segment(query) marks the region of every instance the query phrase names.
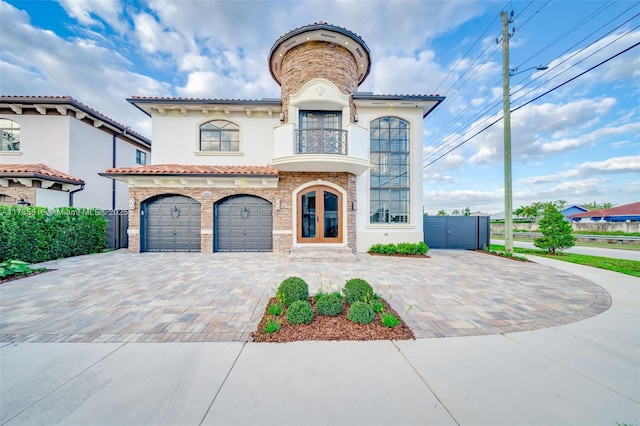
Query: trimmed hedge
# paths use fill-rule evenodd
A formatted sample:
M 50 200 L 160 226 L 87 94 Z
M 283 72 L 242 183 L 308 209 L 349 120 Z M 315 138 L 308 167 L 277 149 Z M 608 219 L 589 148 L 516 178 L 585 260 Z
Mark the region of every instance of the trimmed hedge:
M 97 209 L 82 209 L 67 207 L 48 209 L 43 207 L 17 206 L 0 206 L 0 262 L 12 259 L 18 259 L 31 263 L 36 263 L 61 258 L 100 252 L 106 248 L 107 221 Z
M 429 249 L 427 245 L 423 242 L 416 243 L 412 243 L 404 242 L 406 243 L 390 244 L 376 244 L 372 246 L 368 252 L 376 254 L 393 255 L 425 255 Z

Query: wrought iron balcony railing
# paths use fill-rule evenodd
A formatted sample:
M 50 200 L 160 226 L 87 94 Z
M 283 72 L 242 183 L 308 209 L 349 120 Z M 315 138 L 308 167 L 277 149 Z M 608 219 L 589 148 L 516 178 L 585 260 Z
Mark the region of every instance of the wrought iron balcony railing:
M 296 130 L 297 134 L 296 140 L 297 154 L 334 154 L 347 155 L 347 130 L 335 129 L 306 128 Z

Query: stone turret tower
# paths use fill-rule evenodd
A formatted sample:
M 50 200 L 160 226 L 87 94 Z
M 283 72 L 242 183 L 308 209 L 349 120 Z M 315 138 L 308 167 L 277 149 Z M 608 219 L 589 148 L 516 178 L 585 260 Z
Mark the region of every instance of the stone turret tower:
M 300 92 L 306 83 L 314 79 L 325 79 L 335 85 L 340 92 L 349 98 L 350 122 L 354 122 L 356 109 L 351 95 L 354 93 L 370 72 L 370 51 L 365 42 L 357 35 L 349 30 L 322 22 L 298 28 L 279 38 L 270 50 L 269 59 L 270 72 L 281 87 L 281 97 L 284 122 L 290 123 L 289 110 L 291 96 Z M 319 87 L 315 89 L 320 100 L 323 95 L 323 89 Z

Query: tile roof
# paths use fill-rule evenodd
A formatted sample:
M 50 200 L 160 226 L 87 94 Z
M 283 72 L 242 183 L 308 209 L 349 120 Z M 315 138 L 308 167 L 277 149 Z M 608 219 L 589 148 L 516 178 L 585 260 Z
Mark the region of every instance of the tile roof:
M 8 178 L 12 177 L 19 178 L 34 178 L 78 185 L 85 184 L 83 180 L 49 167 L 47 165 L 39 163 L 40 164 L 0 164 L 0 178 Z
M 593 210 L 587 212 L 566 216 L 569 218 L 583 218 L 600 217 L 623 216 L 640 216 L 640 202 L 636 202 L 628 204 L 619 206 L 613 207 L 609 209 L 605 209 Z
M 155 175 L 159 176 L 176 175 L 227 175 L 232 176 L 236 175 L 259 176 L 278 176 L 278 170 L 270 166 L 231 166 L 197 165 L 162 164 L 150 165 L 130 167 L 110 168 L 105 171 L 104 175 Z

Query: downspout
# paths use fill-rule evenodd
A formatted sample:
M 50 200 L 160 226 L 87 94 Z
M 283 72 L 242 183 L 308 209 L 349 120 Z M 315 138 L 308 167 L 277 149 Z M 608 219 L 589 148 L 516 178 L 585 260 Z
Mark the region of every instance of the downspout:
M 83 190 L 85 186 L 84 182 L 83 184 L 81 184 L 79 188 L 69 192 L 69 206 L 72 207 L 73 207 L 73 197 L 74 193 L 78 192 Z
M 127 127 L 122 132 L 114 133 L 112 137 L 112 168 L 116 168 L 116 144 L 117 136 L 121 136 L 127 134 Z M 116 206 L 116 180 L 112 178 L 112 212 L 115 212 Z

